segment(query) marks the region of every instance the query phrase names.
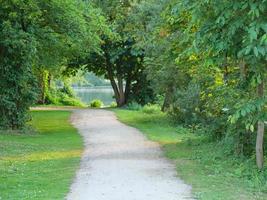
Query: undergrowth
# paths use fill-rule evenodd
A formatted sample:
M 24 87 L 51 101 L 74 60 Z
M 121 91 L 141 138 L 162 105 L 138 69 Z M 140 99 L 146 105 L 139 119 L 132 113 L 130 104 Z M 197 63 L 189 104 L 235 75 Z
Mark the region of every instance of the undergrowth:
M 175 123 L 165 114 L 158 112 L 148 114 L 142 111 L 142 109 L 137 111 L 121 109 L 113 109 L 120 120 L 125 123 L 141 130 L 148 138 L 161 144 L 165 154 L 168 158 L 173 160 L 176 164 L 178 175 L 189 184 L 192 185 L 194 196 L 199 199 L 210 200 L 235 200 L 240 199 L 244 200 L 249 199 L 267 199 L 267 174 L 266 170 L 262 171 L 258 171 L 255 164 L 255 157 L 247 157 L 237 156 L 228 148 L 223 141 L 219 142 L 212 139 L 209 134 L 205 134 L 205 130 L 200 129 L 200 127 L 188 128 L 182 126 Z

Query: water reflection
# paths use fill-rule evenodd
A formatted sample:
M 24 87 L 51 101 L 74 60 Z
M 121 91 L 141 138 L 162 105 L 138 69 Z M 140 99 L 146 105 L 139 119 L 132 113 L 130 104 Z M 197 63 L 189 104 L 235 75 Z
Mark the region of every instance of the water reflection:
M 111 102 L 115 101 L 113 97 L 114 95 L 114 91 L 113 93 L 112 87 L 106 86 L 95 86 L 93 87 L 73 87 L 73 89 L 77 96 L 79 98 L 85 103 L 87 104 L 93 100 L 96 99 L 100 99 L 106 105 L 110 105 L 111 103 Z

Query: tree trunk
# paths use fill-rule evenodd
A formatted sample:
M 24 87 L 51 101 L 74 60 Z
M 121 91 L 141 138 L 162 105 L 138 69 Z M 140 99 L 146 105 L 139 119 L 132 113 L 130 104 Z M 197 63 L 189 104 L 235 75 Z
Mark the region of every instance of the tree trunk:
M 264 154 L 263 150 L 264 138 L 264 122 L 260 120 L 258 122 L 257 134 L 256 145 L 256 159 L 257 165 L 259 169 L 262 169 L 264 165 Z M 262 83 L 258 85 L 258 94 L 259 98 L 262 98 L 264 94 L 264 84 L 262 79 Z
M 121 76 L 122 75 L 118 75 L 118 81 L 119 95 L 119 101 L 118 106 L 120 107 L 124 105 L 125 105 L 126 101 L 125 100 L 125 96 L 123 84 L 123 80 Z
M 264 123 L 263 121 L 259 121 L 258 124 L 257 134 L 256 147 L 256 157 L 257 165 L 259 169 L 262 169 L 264 164 L 263 148 L 264 132 Z
M 167 108 L 169 108 L 171 101 L 173 91 L 172 87 L 169 87 L 166 92 L 165 95 L 164 101 L 162 106 L 161 109 L 162 112 L 165 112 Z
M 131 89 L 131 77 L 129 74 L 126 81 L 125 90 L 125 103 L 129 102 L 128 101 Z
M 40 104 L 45 104 L 45 98 L 46 84 L 47 86 L 46 80 L 46 76 L 47 76 L 45 71 L 43 69 L 42 71 L 41 69 L 39 78 L 40 92 L 40 96 L 38 102 Z
M 123 91 L 123 85 L 118 87 L 118 86 L 113 76 L 109 76 L 109 79 L 115 95 L 116 102 L 118 107 L 120 107 L 124 106 L 126 102 L 125 99 L 125 95 Z
M 119 97 L 120 97 L 118 88 L 115 80 L 113 76 L 109 74 L 109 79 L 114 92 L 115 98 L 118 106 L 119 101 Z
M 106 65 L 106 69 L 108 73 L 108 77 L 111 83 L 115 96 L 116 102 L 118 107 L 121 107 L 125 105 L 126 101 L 123 85 L 123 80 L 121 76 L 117 72 L 118 84 L 117 84 L 115 80 L 113 71 L 112 70 L 112 63 L 110 62 L 110 58 L 108 53 L 106 51 L 105 53 Z
M 112 70 L 111 64 L 109 59 L 109 55 L 106 51 L 105 53 L 106 65 L 106 69 L 108 73 L 108 79 L 109 79 L 114 92 L 115 97 L 117 104 L 118 106 L 119 104 L 119 98 L 120 100 L 119 90 L 115 80 L 114 77 Z
M 168 97 L 167 93 L 166 92 L 164 99 L 163 106 L 162 104 L 161 111 L 164 112 L 165 112 L 167 107 L 168 107 L 168 99 L 167 101 Z

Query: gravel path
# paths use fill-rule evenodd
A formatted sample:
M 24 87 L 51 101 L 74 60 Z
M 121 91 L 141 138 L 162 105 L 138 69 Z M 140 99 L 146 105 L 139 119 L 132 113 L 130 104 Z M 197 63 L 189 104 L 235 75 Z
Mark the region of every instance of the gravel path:
M 146 139 L 139 131 L 123 124 L 118 121 L 112 112 L 104 110 L 97 110 L 88 109 L 84 110 L 75 110 L 72 116 L 72 122 L 79 130 L 84 139 L 85 145 L 85 150 L 82 159 L 80 168 L 77 173 L 70 192 L 66 198 L 69 200 L 177 200 L 192 199 L 191 194 L 191 187 L 185 184 L 177 177 L 173 164 L 163 158 L 159 145 Z

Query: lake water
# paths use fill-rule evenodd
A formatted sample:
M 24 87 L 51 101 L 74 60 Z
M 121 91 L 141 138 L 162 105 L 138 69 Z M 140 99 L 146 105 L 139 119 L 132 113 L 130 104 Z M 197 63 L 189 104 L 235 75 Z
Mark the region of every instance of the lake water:
M 105 105 L 109 105 L 116 100 L 113 98 L 114 94 L 112 87 L 106 86 L 95 86 L 93 87 L 74 87 L 73 89 L 76 94 L 77 97 L 81 99 L 84 103 L 89 104 L 92 100 L 96 99 L 100 99 Z

